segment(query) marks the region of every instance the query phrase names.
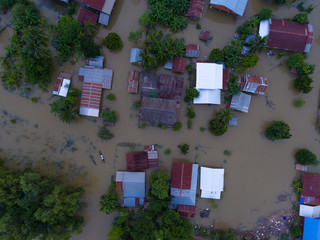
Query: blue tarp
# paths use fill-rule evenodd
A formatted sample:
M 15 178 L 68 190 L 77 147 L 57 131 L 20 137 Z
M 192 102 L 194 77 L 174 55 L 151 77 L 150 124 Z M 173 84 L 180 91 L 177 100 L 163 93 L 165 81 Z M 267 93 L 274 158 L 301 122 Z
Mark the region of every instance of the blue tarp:
M 315 219 L 307 217 L 305 217 L 304 223 L 303 240 L 319 240 L 320 238 L 320 219 Z

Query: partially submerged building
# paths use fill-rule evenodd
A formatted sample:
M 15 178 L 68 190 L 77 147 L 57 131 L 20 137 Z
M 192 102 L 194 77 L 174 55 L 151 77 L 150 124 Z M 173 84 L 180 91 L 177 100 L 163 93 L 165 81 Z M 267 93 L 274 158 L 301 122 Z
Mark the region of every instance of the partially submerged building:
M 123 205 L 126 207 L 135 207 L 140 205 L 144 205 L 145 193 L 145 173 L 143 172 L 131 172 L 117 171 L 116 174 L 116 190 L 118 191 L 122 191 L 123 193 Z
M 138 71 L 130 70 L 128 76 L 128 93 L 137 94 L 138 92 L 139 83 L 140 73 Z
M 100 16 L 96 13 L 86 8 L 81 8 L 78 16 L 77 20 L 83 24 L 84 24 L 90 21 L 91 23 L 95 24 L 97 21 L 99 17 Z
M 223 64 L 210 63 L 198 62 L 196 64 L 196 88 L 200 93 L 199 97 L 193 99 L 193 104 L 221 104 L 221 90 L 223 86 Z
M 53 93 L 53 95 L 59 95 L 57 96 L 67 97 L 67 96 L 69 89 L 71 81 L 71 74 L 64 73 L 60 73 L 58 77 L 55 82 Z
M 141 58 L 140 53 L 144 50 L 137 48 L 131 48 L 130 61 L 130 63 L 135 64 L 140 64 L 141 60 L 142 62 L 142 56 Z
M 240 90 L 246 92 L 262 95 L 265 93 L 268 85 L 267 79 L 265 77 L 261 77 L 249 74 L 245 74 L 245 75 L 241 77 L 242 82 L 241 83 Z
M 155 147 L 155 145 L 146 145 L 144 151 L 129 152 L 126 154 L 127 168 L 128 171 L 137 171 L 144 170 L 152 168 L 156 168 L 159 166 L 158 157 L 158 153 Z
M 170 207 L 177 210 L 181 216 L 186 217 L 193 218 L 196 214 L 196 205 L 195 207 L 198 173 L 198 169 L 199 165 L 197 164 L 186 163 L 174 162 L 172 168 L 172 174 L 171 191 L 170 193 L 172 198 L 169 204 Z
M 100 116 L 99 115 L 100 109 L 100 105 L 102 90 L 102 85 L 101 83 L 89 82 L 84 82 L 83 85 L 81 93 L 80 104 L 80 110 L 79 114 L 82 115 L 96 117 Z
M 264 37 L 268 36 L 267 46 L 271 48 L 275 48 L 292 51 L 305 52 L 309 52 L 311 48 L 312 40 L 313 42 L 313 26 L 310 24 L 302 24 L 297 22 L 270 18 L 269 20 L 265 20 L 260 22 L 259 33 L 260 37 Z
M 154 71 L 149 70 L 142 73 L 141 82 L 141 96 L 144 97 L 157 97 L 158 93 L 159 80 L 159 76 L 157 75 L 156 75 L 155 71 Z
M 159 78 L 159 81 L 157 95 L 158 98 L 168 99 L 172 99 L 176 101 L 176 102 L 180 102 L 181 100 L 183 90 L 184 78 L 176 76 L 177 75 L 167 74 L 161 74 Z
M 306 240 L 313 240 L 320 239 L 320 219 L 316 219 L 307 217 L 304 218 L 303 231 L 303 239 Z
M 230 109 L 237 110 L 243 112 L 248 113 L 250 105 L 251 97 L 252 96 L 241 92 L 239 95 L 234 95 L 232 96 L 232 100 L 230 105 Z
M 201 198 L 221 199 L 221 194 L 224 189 L 224 169 L 217 169 L 204 167 L 200 167 L 200 182 Z
M 208 41 L 210 37 L 210 32 L 208 31 L 202 30 L 200 33 L 199 39 L 204 41 Z
M 200 19 L 202 17 L 204 5 L 204 1 L 202 0 L 191 0 L 190 3 L 190 7 L 186 15 L 184 16 L 191 18 L 189 19 L 195 20 Z
M 192 58 L 196 58 L 200 56 L 200 45 L 196 44 L 187 44 L 186 47 L 186 57 Z
M 172 71 L 174 72 L 183 73 L 185 72 L 187 59 L 186 57 L 179 57 L 181 58 L 174 57 L 173 62 L 173 66 Z
M 320 175 L 314 174 L 303 174 L 303 188 L 300 199 L 300 204 L 306 204 L 316 206 L 320 205 Z
M 235 14 L 241 16 L 243 16 L 248 0 L 210 0 L 210 8 L 214 8 L 220 10 L 218 11 L 223 11 L 229 13 Z
M 95 56 L 97 57 L 88 58 L 86 61 L 86 65 L 96 67 L 101 68 L 105 67 L 103 66 L 104 60 L 104 56 Z

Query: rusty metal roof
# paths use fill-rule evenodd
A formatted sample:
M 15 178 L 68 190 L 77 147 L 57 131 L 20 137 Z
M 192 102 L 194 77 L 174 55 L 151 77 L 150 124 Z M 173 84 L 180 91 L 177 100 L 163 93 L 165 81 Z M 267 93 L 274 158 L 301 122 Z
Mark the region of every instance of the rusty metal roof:
M 105 0 L 77 0 L 80 2 L 84 3 L 84 4 L 100 11 L 102 10 L 105 2 Z
M 165 74 L 161 74 L 160 77 L 159 82 L 158 93 L 157 97 L 159 98 L 170 99 L 174 99 L 178 102 L 180 102 L 183 90 L 184 78 L 173 75 Z
M 172 168 L 172 183 L 171 187 L 181 189 L 190 189 L 191 185 L 192 169 L 192 164 L 190 163 L 184 163 L 174 162 Z
M 189 218 L 193 218 L 196 214 L 196 206 L 182 205 L 178 205 L 178 209 L 177 210 L 180 215 L 180 216 Z
M 320 175 L 314 174 L 303 174 L 303 190 L 301 196 L 302 197 L 306 197 L 304 198 L 310 197 L 310 201 L 309 204 L 317 203 L 318 206 L 320 203 Z
M 98 19 L 98 17 L 99 17 L 97 13 L 93 12 L 90 10 L 86 8 L 81 8 L 78 16 L 77 20 L 83 24 L 87 23 L 85 22 L 91 21 L 92 23 L 96 23 Z
M 190 17 L 192 19 L 196 19 L 196 18 L 200 19 L 202 17 L 204 5 L 204 1 L 202 0 L 191 0 L 190 3 L 190 7 L 186 15 L 184 16 Z
M 181 57 L 179 58 L 175 57 L 173 61 L 173 67 L 172 71 L 175 72 L 183 73 L 185 72 L 187 59 L 186 57 Z
M 138 94 L 136 93 L 138 93 L 138 89 L 139 83 L 140 73 L 136 71 L 132 70 L 130 70 L 128 76 L 128 93 Z
M 200 55 L 200 45 L 196 44 L 187 44 L 186 47 L 186 57 L 191 57 L 191 58 L 195 57 L 199 57 Z
M 144 151 L 139 151 L 141 152 L 129 152 L 126 154 L 127 170 L 130 171 L 136 171 L 148 169 L 148 153 Z

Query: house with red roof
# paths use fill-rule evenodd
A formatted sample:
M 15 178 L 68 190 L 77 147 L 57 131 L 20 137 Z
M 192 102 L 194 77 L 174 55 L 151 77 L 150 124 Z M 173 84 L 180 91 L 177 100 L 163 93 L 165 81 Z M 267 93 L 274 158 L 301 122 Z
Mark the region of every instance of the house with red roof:
M 78 16 L 77 20 L 83 24 L 84 24 L 90 21 L 92 23 L 96 23 L 99 17 L 100 16 L 96 13 L 86 8 L 81 8 Z
M 195 207 L 198 175 L 198 171 L 199 165 L 197 164 L 174 162 L 172 166 L 172 171 L 171 192 L 171 200 L 169 204 L 170 207 L 177 210 L 181 216 L 191 218 L 195 216 L 196 212 L 196 205 Z
M 271 48 L 276 48 L 290 51 L 305 52 L 310 52 L 312 42 L 314 37 L 313 34 L 313 26 L 310 24 L 302 24 L 297 22 L 271 18 L 268 20 L 260 21 L 259 34 L 262 38 L 268 36 L 267 46 Z
M 136 94 L 138 93 L 138 89 L 139 83 L 140 73 L 138 71 L 130 70 L 128 76 L 128 93 Z
M 143 151 L 130 152 L 126 153 L 127 169 L 129 171 L 135 171 L 144 170 L 152 168 L 156 168 L 159 166 L 158 157 L 158 153 L 156 149 L 155 145 L 146 145 Z
M 178 58 L 176 56 L 173 60 L 173 66 L 172 71 L 174 72 L 183 73 L 185 72 L 187 59 L 186 57 L 182 57 Z
M 241 79 L 242 81 L 240 85 L 240 90 L 244 92 L 247 92 L 262 95 L 265 93 L 268 85 L 267 79 L 265 77 L 261 77 L 249 74 L 245 74 Z
M 306 204 L 316 206 L 320 205 L 320 175 L 314 174 L 303 174 L 303 188 L 300 199 L 300 204 Z
M 190 7 L 186 15 L 184 16 L 191 18 L 189 19 L 195 20 L 200 19 L 202 17 L 204 5 L 204 1 L 202 0 L 191 0 L 190 3 Z
M 200 45 L 196 44 L 187 44 L 186 47 L 186 57 L 192 58 L 196 58 L 200 56 Z
M 199 39 L 204 41 L 208 41 L 209 40 L 210 32 L 208 31 L 202 30 L 200 33 Z

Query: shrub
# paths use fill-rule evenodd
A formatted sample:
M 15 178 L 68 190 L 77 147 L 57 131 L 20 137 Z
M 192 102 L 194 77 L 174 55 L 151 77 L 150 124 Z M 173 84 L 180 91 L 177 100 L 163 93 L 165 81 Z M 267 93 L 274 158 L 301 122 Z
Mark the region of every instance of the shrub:
M 212 62 L 216 63 L 219 62 L 223 62 L 224 60 L 224 54 L 222 50 L 218 48 L 216 48 L 212 50 L 209 56 L 209 60 Z
M 16 119 L 10 119 L 10 123 L 12 124 L 16 124 L 17 120 L 16 122 Z
M 108 215 L 113 212 L 117 205 L 118 205 L 118 201 L 116 193 L 116 186 L 115 182 L 112 182 L 109 188 L 108 193 L 109 194 L 105 194 L 101 195 L 99 203 L 100 207 L 100 212 L 104 212 Z
M 189 129 L 191 129 L 193 124 L 192 120 L 188 120 L 187 123 L 188 130 Z
M 299 164 L 306 165 L 316 165 L 320 164 L 318 163 L 316 155 L 307 149 L 301 149 L 296 153 L 295 158 L 296 156 L 296 160 Z
M 227 87 L 228 87 L 228 88 L 225 94 L 225 98 L 226 100 L 230 99 L 233 95 L 239 95 L 240 93 L 240 87 L 237 82 L 238 82 L 239 78 L 240 77 L 234 74 L 233 73 L 230 77 L 230 81 L 229 79 Z
M 301 195 L 303 188 L 303 182 L 301 180 L 295 179 L 292 183 L 293 190 L 298 196 Z
M 284 4 L 288 1 L 286 0 L 276 0 L 274 1 L 278 4 Z
M 224 155 L 229 156 L 233 155 L 232 154 L 232 152 L 231 151 L 226 149 L 225 151 L 224 149 Z
M 202 29 L 201 24 L 197 23 L 196 25 L 196 29 L 201 29 L 201 27 Z
M 140 106 L 140 102 L 141 101 L 137 100 L 132 103 L 132 107 L 136 110 L 138 110 Z
M 204 127 L 200 127 L 200 131 L 203 132 L 205 131 L 205 128 Z
M 298 77 L 295 81 L 294 85 L 297 90 L 303 93 L 308 93 L 314 88 L 311 85 L 313 81 L 313 79 L 311 77 L 307 76 L 301 76 L 299 77 Z
M 74 14 L 75 10 L 75 2 L 72 2 L 71 4 L 67 6 L 67 11 L 69 16 L 70 14 L 70 16 Z
M 188 153 L 189 149 L 190 146 L 187 144 L 181 144 L 179 145 L 178 146 L 179 150 L 180 148 L 180 153 L 184 155 L 186 155 Z
M 297 107 L 301 107 L 306 103 L 305 100 L 300 97 L 296 99 L 295 102 L 295 106 Z
M 266 20 L 270 18 L 271 18 L 272 14 L 272 9 L 268 8 L 262 8 L 259 13 L 258 16 L 259 20 Z
M 298 67 L 302 67 L 304 62 L 304 60 L 306 57 L 306 56 L 300 53 L 296 53 L 292 55 L 288 58 L 288 66 L 291 67 L 297 68 Z
M 143 30 L 141 29 L 136 30 L 135 32 L 131 31 L 129 34 L 128 39 L 128 41 L 135 42 L 142 38 L 143 34 Z
M 299 23 L 309 23 L 308 17 L 308 13 L 304 12 L 302 13 L 300 13 L 294 16 L 293 20 Z
M 292 237 L 297 237 L 301 235 L 302 234 L 301 225 L 300 227 L 298 223 L 293 223 L 295 224 L 291 225 L 290 230 L 290 234 L 291 232 Z
M 171 153 L 171 149 L 168 148 L 164 151 L 165 155 L 170 155 Z
M 194 111 L 193 110 L 193 106 L 189 105 L 187 108 L 187 112 L 186 116 L 191 119 L 195 118 L 196 115 Z
M 253 53 L 252 53 L 248 56 L 243 58 L 241 64 L 241 68 L 243 69 L 247 69 L 252 68 L 256 66 L 259 60 L 259 58 L 257 54 Z
M 115 123 L 116 121 L 116 115 L 115 111 L 105 110 L 103 112 L 102 110 L 101 116 L 106 122 Z
M 30 100 L 32 103 L 37 103 L 38 99 L 39 98 L 33 97 L 31 97 Z
M 104 127 L 99 127 L 98 136 L 103 139 L 110 139 L 114 137 L 113 134 L 110 133 L 106 126 L 102 126 Z
M 176 122 L 175 124 L 174 122 L 173 129 L 175 131 L 179 131 L 182 127 L 182 126 L 181 122 Z
M 267 127 L 266 132 L 266 136 L 271 139 L 276 140 L 284 139 L 288 139 L 292 136 L 290 133 L 290 128 L 288 124 L 287 124 L 283 121 L 274 121 Z
M 106 100 L 107 99 L 111 101 L 112 101 L 116 100 L 116 96 L 112 93 L 110 93 L 106 96 Z
M 209 130 L 212 134 L 216 136 L 220 136 L 224 134 L 228 129 L 228 125 L 221 121 L 220 119 L 215 118 L 209 121 Z
M 199 92 L 196 88 L 192 87 L 188 87 L 186 90 L 186 97 L 184 99 L 185 102 L 188 102 L 194 99 L 195 98 L 199 97 L 200 93 Z
M 108 34 L 103 41 L 104 44 L 108 49 L 113 50 L 118 50 L 122 48 L 123 47 L 123 43 L 120 37 L 117 33 L 112 32 Z

